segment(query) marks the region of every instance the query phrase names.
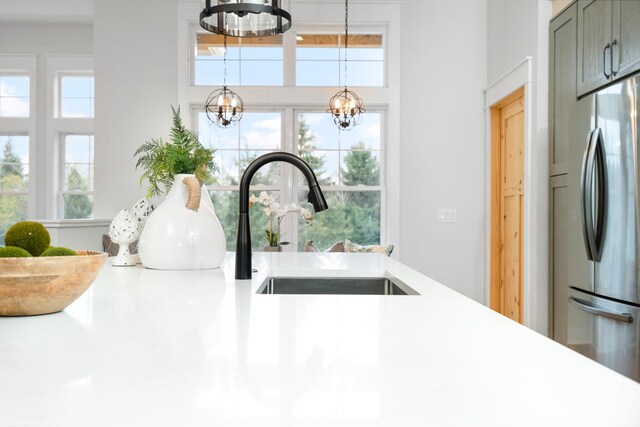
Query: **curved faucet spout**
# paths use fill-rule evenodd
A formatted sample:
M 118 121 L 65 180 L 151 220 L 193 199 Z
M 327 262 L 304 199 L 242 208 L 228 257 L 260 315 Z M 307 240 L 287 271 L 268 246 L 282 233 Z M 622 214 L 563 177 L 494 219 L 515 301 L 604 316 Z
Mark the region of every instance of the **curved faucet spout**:
M 285 152 L 272 152 L 259 157 L 252 162 L 245 170 L 240 181 L 239 208 L 239 214 L 238 229 L 236 251 L 236 269 L 235 278 L 240 280 L 251 279 L 252 275 L 251 262 L 251 242 L 249 218 L 249 189 L 251 180 L 257 171 L 263 166 L 271 162 L 280 161 L 290 163 L 302 172 L 306 179 L 309 186 L 308 200 L 313 206 L 316 213 L 329 208 L 320 188 L 316 177 L 313 171 L 305 161 L 295 155 Z

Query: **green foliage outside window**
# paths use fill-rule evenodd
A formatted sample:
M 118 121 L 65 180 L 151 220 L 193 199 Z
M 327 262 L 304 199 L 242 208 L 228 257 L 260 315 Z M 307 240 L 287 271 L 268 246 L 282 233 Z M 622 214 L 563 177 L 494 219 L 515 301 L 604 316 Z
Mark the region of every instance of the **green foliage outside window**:
M 80 219 L 89 218 L 92 213 L 92 203 L 88 195 L 80 194 L 64 194 L 64 217 L 67 219 Z M 89 191 L 89 185 L 75 167 L 71 167 L 67 177 L 67 190 L 72 191 Z
M 316 138 L 305 121 L 301 120 L 299 124 L 298 155 L 309 164 L 319 179 L 320 185 L 325 188 L 324 193 L 330 208 L 317 214 L 307 202 L 306 183 L 301 175 L 297 178 L 301 190 L 298 196 L 298 203 L 310 209 L 314 218 L 310 227 L 301 218 L 298 222 L 298 250 L 302 251 L 306 240 L 313 240 L 315 245 L 323 251 L 334 243 L 348 238 L 360 244 L 380 244 L 380 218 L 381 190 L 343 191 L 327 191 L 326 187 L 339 184 L 331 182 L 331 178 L 326 176 L 326 159 L 316 151 Z M 379 159 L 370 151 L 366 150 L 364 143 L 358 143 L 345 155 L 343 167 L 340 172 L 343 186 L 380 186 Z M 239 196 L 238 191 L 211 191 L 210 193 L 217 215 L 223 226 L 227 242 L 227 249 L 233 251 L 236 246 Z M 253 250 L 260 250 L 268 244 L 264 235 L 268 219 L 261 209 L 253 207 L 249 212 L 251 228 Z M 279 163 L 271 163 L 259 171 L 252 180 L 252 185 L 262 184 L 269 185 L 279 184 Z M 241 174 L 250 162 L 262 154 L 242 149 L 238 164 Z M 232 176 L 220 179 L 232 186 L 238 186 L 238 180 Z M 283 236 L 283 240 L 290 240 L 290 236 Z M 276 198 L 279 193 L 270 191 Z
M 26 184 L 23 173 L 23 166 L 21 160 L 13 151 L 13 144 L 9 138 L 3 148 L 2 155 L 0 159 L 0 190 L 5 191 L 23 191 Z M 5 194 L 0 196 L 0 245 L 4 245 L 4 236 L 9 227 L 15 223 L 26 219 L 27 205 L 27 199 L 25 195 L 19 195 Z

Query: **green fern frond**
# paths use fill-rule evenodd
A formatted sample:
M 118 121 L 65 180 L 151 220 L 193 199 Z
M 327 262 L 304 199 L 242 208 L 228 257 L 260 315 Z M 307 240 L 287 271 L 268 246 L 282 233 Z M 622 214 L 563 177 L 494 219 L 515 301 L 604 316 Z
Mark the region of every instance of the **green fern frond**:
M 173 183 L 174 176 L 178 174 L 194 174 L 202 183 L 214 182 L 213 174 L 218 172 L 214 159 L 214 150 L 203 147 L 199 141 L 197 133 L 188 129 L 183 125 L 180 115 L 180 108 L 172 108 L 171 143 L 165 143 L 159 138 L 146 141 L 135 151 L 134 156 L 138 158 L 136 164 L 136 169 L 140 168 L 144 171 L 141 177 L 140 181 L 148 180 L 149 184 L 147 196 L 160 195 L 169 191 Z

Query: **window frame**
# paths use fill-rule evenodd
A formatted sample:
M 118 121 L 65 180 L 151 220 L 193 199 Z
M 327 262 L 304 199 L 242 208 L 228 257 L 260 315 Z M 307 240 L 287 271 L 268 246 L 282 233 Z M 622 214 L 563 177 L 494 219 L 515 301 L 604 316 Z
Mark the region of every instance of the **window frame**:
M 365 100 L 365 108 L 384 111 L 381 127 L 382 148 L 381 170 L 384 175 L 385 195 L 381 202 L 381 242 L 396 244 L 392 257 L 398 259 L 401 255 L 399 221 L 393 219 L 400 216 L 400 178 L 399 165 L 401 158 L 401 134 L 400 128 L 401 118 L 400 87 L 401 9 L 399 4 L 391 3 L 365 5 L 353 4 L 360 17 L 357 23 L 350 23 L 350 32 L 383 34 L 384 58 L 384 87 L 354 87 L 359 96 Z M 246 107 L 251 109 L 280 108 L 285 109 L 283 133 L 286 144 L 293 143 L 293 109 L 326 110 L 329 99 L 342 87 L 295 86 L 295 53 L 297 33 L 344 32 L 344 8 L 324 8 L 322 23 L 318 23 L 318 9 L 320 2 L 302 2 L 296 6 L 296 20 L 291 29 L 283 34 L 284 87 L 256 86 L 229 87 L 241 96 Z M 202 7 L 190 1 L 178 4 L 178 102 L 183 112 L 201 108 L 214 87 L 208 86 L 194 86 L 191 79 L 192 67 L 192 30 L 198 27 L 197 17 Z M 196 118 L 190 114 L 183 117 L 185 126 L 195 129 Z
M 65 210 L 64 195 L 83 195 L 92 196 L 95 201 L 95 172 L 94 175 L 94 180 L 92 183 L 93 190 L 89 191 L 75 191 L 65 190 L 64 187 L 66 175 L 66 136 L 86 136 L 93 137 L 93 161 L 91 164 L 95 169 L 95 137 L 93 133 L 72 133 L 68 132 L 66 133 L 60 133 L 59 138 L 59 148 L 60 146 L 58 163 L 60 166 L 58 169 L 58 177 L 59 187 L 57 196 L 58 200 L 56 204 L 58 210 L 57 215 L 57 219 L 72 220 L 93 219 L 93 208 L 92 213 L 88 218 L 65 218 Z
M 222 86 L 222 84 L 210 85 L 195 85 L 195 74 L 197 50 L 197 35 L 200 33 L 208 33 L 197 24 L 192 24 L 190 27 L 189 38 L 189 56 L 188 60 L 189 64 L 189 85 L 195 87 L 213 88 L 212 87 Z M 286 68 L 287 59 L 286 50 L 286 33 L 281 35 L 282 39 L 282 48 L 283 52 L 282 67 L 282 85 L 245 85 L 241 84 L 237 85 L 226 85 L 229 86 L 245 88 L 252 87 L 259 87 L 280 88 L 291 85 L 287 83 Z M 238 62 L 239 66 L 239 78 L 242 82 L 242 59 L 232 61 Z M 242 39 L 240 39 L 240 50 L 242 50 Z
M 387 109 L 379 106 L 373 106 L 366 111 L 380 114 L 380 150 L 363 150 L 366 151 L 376 151 L 380 153 L 379 171 L 380 175 L 379 185 L 373 186 L 358 185 L 356 186 L 334 185 L 322 187 L 323 192 L 374 191 L 380 191 L 380 242 L 385 242 L 387 237 L 386 216 L 386 210 L 385 208 L 387 199 L 386 154 L 387 141 L 386 134 Z M 315 108 L 311 107 L 305 107 L 293 108 L 293 133 L 296 142 L 299 132 L 299 121 L 297 118 L 300 113 L 319 113 L 323 112 L 322 107 L 319 106 Z M 297 248 L 299 244 L 298 221 L 289 221 L 287 231 L 293 237 L 292 241 L 292 245 Z M 297 197 L 298 191 L 303 191 L 306 187 L 298 185 L 298 180 L 292 180 L 292 197 L 297 203 Z M 293 154 L 298 155 L 299 146 L 295 142 L 293 149 Z M 329 151 L 346 152 L 349 150 L 326 150 Z
M 336 185 L 328 186 L 323 186 L 323 191 L 330 192 L 365 191 L 380 191 L 380 241 L 385 243 L 387 236 L 387 230 L 386 223 L 387 215 L 385 207 L 387 202 L 386 167 L 386 126 L 387 109 L 380 106 L 373 106 L 369 111 L 380 114 L 380 150 L 372 150 L 380 153 L 380 183 L 375 186 L 367 186 L 363 185 L 353 186 Z M 297 137 L 299 129 L 298 113 L 318 113 L 323 112 L 324 105 L 316 104 L 315 106 L 270 108 L 266 107 L 256 107 L 246 112 L 282 112 L 281 145 L 281 150 L 298 155 Z M 297 175 L 292 166 L 281 167 L 281 183 L 277 186 L 259 184 L 250 186 L 250 193 L 258 193 L 262 191 L 279 191 L 281 205 L 298 202 L 298 191 L 303 191 L 306 187 L 298 185 Z M 283 219 L 282 229 L 290 238 L 291 248 L 297 248 L 299 240 L 297 216 L 289 215 Z M 198 114 L 203 111 L 203 106 L 192 105 L 190 117 L 195 129 L 198 129 L 199 120 Z M 239 187 L 230 185 L 207 185 L 207 191 L 239 191 Z
M 55 104 L 53 114 L 54 118 L 78 120 L 86 120 L 95 118 L 95 80 L 93 72 L 89 72 L 85 70 L 77 71 L 57 71 L 54 84 L 54 102 Z M 90 98 L 93 102 L 92 110 L 93 116 L 83 117 L 62 116 L 62 79 L 65 77 L 89 77 L 94 78 L 93 85 L 94 83 L 93 96 L 94 97 Z
M 29 77 L 29 117 L 0 117 L 0 132 L 4 135 L 26 135 L 29 139 L 29 182 L 26 190 L 27 200 L 27 210 L 26 214 L 28 218 L 33 218 L 37 213 L 36 205 L 37 201 L 36 196 L 37 181 L 41 178 L 38 167 L 39 165 L 36 157 L 37 149 L 36 133 L 37 125 L 36 98 L 37 90 L 37 55 L 0 55 L 0 74 L 15 76 L 17 75 Z M 19 194 L 16 192 L 6 192 L 10 194 Z
M 359 88 L 371 88 L 376 89 L 388 87 L 388 40 L 388 29 L 384 26 L 350 25 L 349 30 L 349 35 L 374 34 L 378 34 L 382 36 L 382 42 L 381 47 L 383 50 L 383 72 L 382 85 L 378 86 L 369 86 L 355 85 L 347 82 L 348 87 Z M 303 26 L 295 28 L 295 37 L 299 34 L 334 35 L 344 36 L 344 26 Z M 297 57 L 296 53 L 297 45 L 297 39 L 294 38 L 293 66 L 294 72 L 293 81 L 292 85 L 304 88 L 324 88 L 343 87 L 344 83 L 333 86 L 324 85 L 320 86 L 314 85 L 297 85 Z M 340 68 L 344 66 L 342 60 L 338 60 Z M 343 72 L 340 70 L 339 75 Z
M 64 202 L 62 191 L 64 172 L 64 136 L 72 134 L 87 135 L 94 135 L 94 117 L 65 117 L 61 117 L 61 77 L 71 75 L 93 76 L 93 57 L 89 55 L 46 55 L 47 85 L 47 94 L 46 143 L 44 147 L 49 164 L 46 173 L 46 180 L 43 184 L 44 204 L 44 214 L 45 218 L 64 219 Z M 94 115 L 95 117 L 95 78 L 94 80 Z M 94 185 L 93 203 L 95 206 L 96 195 Z M 94 168 L 100 159 L 94 157 Z M 83 221 L 83 219 L 68 219 L 67 221 Z M 94 156 L 96 142 L 94 137 Z

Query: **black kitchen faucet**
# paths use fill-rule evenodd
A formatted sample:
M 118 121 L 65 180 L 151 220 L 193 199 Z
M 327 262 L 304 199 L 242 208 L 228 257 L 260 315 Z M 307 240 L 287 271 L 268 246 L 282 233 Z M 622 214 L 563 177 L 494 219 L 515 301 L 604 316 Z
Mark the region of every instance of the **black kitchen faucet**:
M 307 163 L 299 157 L 286 152 L 274 152 L 263 155 L 257 158 L 247 167 L 242 176 L 240 183 L 238 228 L 236 250 L 236 267 L 235 278 L 240 280 L 251 279 L 252 275 L 252 267 L 251 263 L 252 251 L 249 216 L 249 191 L 250 183 L 255 173 L 263 166 L 271 162 L 280 161 L 290 163 L 301 171 L 305 177 L 309 186 L 308 200 L 313 206 L 315 211 L 319 212 L 329 208 L 313 171 Z

